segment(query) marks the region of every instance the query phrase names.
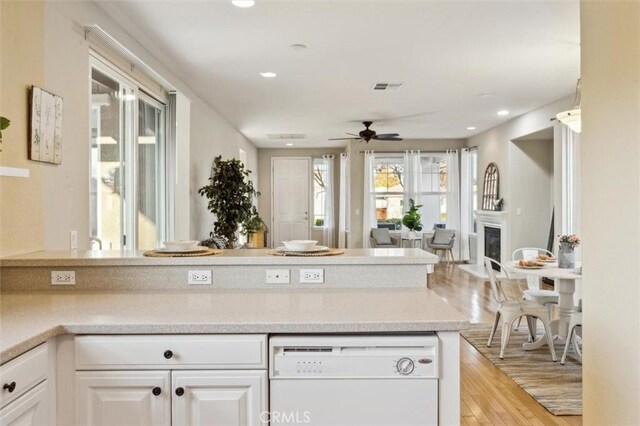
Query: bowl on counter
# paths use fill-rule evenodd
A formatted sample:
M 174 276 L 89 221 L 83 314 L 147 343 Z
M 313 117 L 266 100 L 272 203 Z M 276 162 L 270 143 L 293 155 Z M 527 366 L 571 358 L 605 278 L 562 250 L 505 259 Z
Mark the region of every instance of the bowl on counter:
M 165 249 L 170 250 L 184 251 L 187 250 L 194 250 L 198 249 L 199 241 L 185 240 L 173 240 L 171 241 L 164 241 L 163 244 Z
M 281 241 L 287 250 L 294 251 L 305 251 L 312 250 L 316 247 L 318 240 L 292 240 L 288 241 Z

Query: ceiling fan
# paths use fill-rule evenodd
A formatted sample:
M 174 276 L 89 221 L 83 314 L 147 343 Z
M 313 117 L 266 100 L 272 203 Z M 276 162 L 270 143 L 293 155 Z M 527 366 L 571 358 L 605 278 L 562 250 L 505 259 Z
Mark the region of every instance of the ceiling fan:
M 360 134 L 346 133 L 352 137 L 344 138 L 333 138 L 328 140 L 344 140 L 359 139 L 364 141 L 368 143 L 372 139 L 376 140 L 387 141 L 402 141 L 403 139 L 399 137 L 399 133 L 394 133 L 378 134 L 373 130 L 368 128 L 374 123 L 371 121 L 365 121 L 361 123 L 365 126 L 365 129 L 358 133 Z

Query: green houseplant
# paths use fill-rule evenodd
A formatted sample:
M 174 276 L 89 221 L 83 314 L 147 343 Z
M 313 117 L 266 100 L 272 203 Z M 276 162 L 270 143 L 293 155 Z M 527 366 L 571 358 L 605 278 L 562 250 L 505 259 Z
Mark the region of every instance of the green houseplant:
M 414 200 L 410 198 L 409 203 L 409 209 L 404 216 L 402 220 L 402 224 L 406 227 L 412 232 L 418 232 L 422 230 L 423 226 L 421 222 L 421 216 L 418 212 L 422 205 L 416 205 Z
M 236 241 L 239 225 L 246 222 L 252 215 L 253 197 L 259 195 L 249 178 L 250 173 L 238 159 L 222 160 L 221 155 L 214 159 L 209 180 L 209 184 L 199 189 L 198 193 L 208 199 L 208 210 L 215 215 L 214 229 L 210 236 L 219 236 L 224 238 L 226 242 L 226 248 L 233 248 Z
M 266 226 L 264 222 L 260 216 L 255 206 L 252 206 L 250 214 L 245 220 L 242 224 L 242 228 L 241 233 L 247 236 L 248 246 L 255 246 L 255 243 L 253 237 L 255 235 L 259 232 L 264 230 Z
M 0 144 L 2 144 L 2 131 L 8 128 L 10 124 L 10 120 L 5 117 L 0 116 Z M 2 151 L 0 147 L 0 152 Z

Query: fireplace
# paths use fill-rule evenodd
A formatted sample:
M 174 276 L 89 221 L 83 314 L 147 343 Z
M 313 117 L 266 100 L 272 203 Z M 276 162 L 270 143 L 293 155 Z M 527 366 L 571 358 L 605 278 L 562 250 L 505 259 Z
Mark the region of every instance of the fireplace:
M 484 229 L 484 256 L 488 257 L 498 262 L 501 262 L 501 229 L 497 227 L 485 226 Z M 493 264 L 493 268 L 498 271 L 500 270 L 499 266 Z

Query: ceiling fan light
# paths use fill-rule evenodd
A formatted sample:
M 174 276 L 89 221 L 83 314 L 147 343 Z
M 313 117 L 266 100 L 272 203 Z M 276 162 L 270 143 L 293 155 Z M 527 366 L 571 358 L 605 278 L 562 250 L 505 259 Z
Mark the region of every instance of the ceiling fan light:
M 556 117 L 560 122 L 568 126 L 572 130 L 577 133 L 581 133 L 581 108 L 564 111 L 557 114 Z

